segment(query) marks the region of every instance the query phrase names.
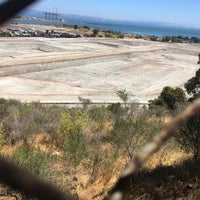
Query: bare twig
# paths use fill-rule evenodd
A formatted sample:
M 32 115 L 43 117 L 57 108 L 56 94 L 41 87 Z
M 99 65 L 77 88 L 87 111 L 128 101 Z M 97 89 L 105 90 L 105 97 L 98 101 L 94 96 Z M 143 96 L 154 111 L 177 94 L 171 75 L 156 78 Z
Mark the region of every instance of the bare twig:
M 126 168 L 117 182 L 108 195 L 105 199 L 116 200 L 121 200 L 124 198 L 128 191 L 130 191 L 131 180 L 134 174 L 140 169 L 143 164 L 153 153 L 157 152 L 166 141 L 179 129 L 186 124 L 187 121 L 193 117 L 199 116 L 200 112 L 200 99 L 198 99 L 184 111 L 168 124 L 160 133 L 156 135 L 151 143 L 146 144 L 142 150 L 137 154 L 135 156 L 133 159 Z
M 13 17 L 18 13 L 31 4 L 37 1 L 38 0 L 8 0 L 6 1 L 0 5 L 0 24 L 3 24 L 4 23 L 9 19 Z
M 27 171 L 16 166 L 7 161 L 2 158 L 0 158 L 0 182 L 7 185 L 8 186 L 23 193 L 28 196 L 35 197 L 41 200 L 75 200 L 77 199 L 70 194 L 65 194 L 61 192 L 61 191 L 50 184 L 43 181 L 38 178 Z

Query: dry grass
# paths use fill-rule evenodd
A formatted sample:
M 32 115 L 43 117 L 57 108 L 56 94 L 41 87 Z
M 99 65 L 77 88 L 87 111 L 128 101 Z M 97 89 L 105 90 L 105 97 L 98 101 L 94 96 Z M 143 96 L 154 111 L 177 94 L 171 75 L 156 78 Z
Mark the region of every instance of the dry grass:
M 198 196 L 199 191 L 199 187 L 198 183 L 194 179 L 194 174 L 190 174 L 190 171 L 185 172 L 193 165 L 189 160 L 191 156 L 183 152 L 177 148 L 170 150 L 168 146 L 163 148 L 160 153 L 155 154 L 144 166 L 144 167 L 138 174 L 134 180 L 133 188 L 134 192 L 134 198 L 132 192 L 126 199 L 153 199 L 158 197 L 164 199 L 172 198 L 172 193 L 176 193 L 176 195 L 180 196 L 186 195 L 186 199 Z M 81 200 L 86 200 L 90 199 L 101 200 L 116 181 L 125 165 L 127 161 L 124 157 L 120 156 L 117 160 L 113 167 L 112 171 L 101 170 L 100 174 L 94 182 L 90 184 L 90 176 L 86 170 L 80 165 L 75 175 L 77 179 L 76 186 L 76 192 L 79 196 Z M 46 153 L 52 151 L 53 146 L 51 137 L 46 133 L 42 133 L 34 137 L 34 140 L 35 141 L 31 143 L 29 142 L 33 140 L 31 137 L 28 143 L 35 147 L 37 150 L 38 148 Z M 24 144 L 20 142 L 15 145 L 5 145 L 0 153 L 5 154 L 11 154 L 13 153 Z M 60 173 L 60 176 L 65 176 L 70 179 L 70 176 L 67 177 L 64 170 L 65 166 L 64 162 L 60 161 L 54 165 Z M 186 181 L 183 180 L 185 176 L 187 177 Z M 111 147 L 107 146 L 111 151 Z M 177 177 L 177 169 L 179 173 Z M 70 191 L 74 192 L 74 188 Z M 59 155 L 60 159 L 63 157 Z M 178 195 L 178 191 L 180 194 Z

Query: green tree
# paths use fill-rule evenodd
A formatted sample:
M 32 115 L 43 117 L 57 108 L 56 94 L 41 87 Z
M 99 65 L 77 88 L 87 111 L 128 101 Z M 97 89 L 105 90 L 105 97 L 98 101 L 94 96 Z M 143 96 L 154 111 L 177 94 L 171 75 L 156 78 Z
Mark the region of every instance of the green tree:
M 90 99 L 86 99 L 81 97 L 78 97 L 79 100 L 82 104 L 84 110 L 87 110 L 89 104 L 90 105 L 92 103 Z
M 149 108 L 152 109 L 160 107 L 165 107 L 166 105 L 164 100 L 159 96 L 158 98 L 151 100 L 149 100 Z
M 177 107 L 177 103 L 181 104 L 185 104 L 187 100 L 186 97 L 185 93 L 182 89 L 178 87 L 174 89 L 174 88 L 167 86 L 165 87 L 164 87 L 158 98 L 149 101 L 150 105 L 150 108 L 155 108 L 156 106 L 161 107 L 165 106 L 170 110 L 175 110 Z
M 192 101 L 200 96 L 200 70 L 199 68 L 196 72 L 195 76 L 190 79 L 186 82 L 184 86 L 187 92 L 190 96 L 189 101 Z
M 127 102 L 129 98 L 129 93 L 124 89 L 120 90 L 119 89 L 116 93 L 119 98 L 124 102 L 125 106 L 126 109 Z
M 174 110 L 175 110 L 176 106 L 176 105 L 177 102 L 181 103 L 185 103 L 186 101 L 186 97 L 185 93 L 182 89 L 177 87 L 177 88 L 174 89 L 168 86 L 166 87 L 164 87 L 163 90 L 160 95 L 161 99 L 163 99 L 163 100 L 166 104 L 169 109 Z

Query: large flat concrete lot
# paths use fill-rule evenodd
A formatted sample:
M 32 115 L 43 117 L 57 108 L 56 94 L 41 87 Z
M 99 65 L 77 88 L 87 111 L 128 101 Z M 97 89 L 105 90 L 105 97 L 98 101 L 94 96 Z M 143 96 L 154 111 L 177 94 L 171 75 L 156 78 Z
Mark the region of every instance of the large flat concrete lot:
M 200 45 L 188 44 L 173 44 L 147 41 L 136 39 L 117 39 L 95 38 L 78 38 L 72 39 L 60 38 L 56 39 L 44 38 L 0 38 L 0 97 L 16 99 L 23 101 L 58 102 L 78 102 L 78 97 L 88 98 L 95 102 L 115 102 L 119 101 L 116 91 L 121 89 L 125 89 L 131 93 L 131 99 L 137 100 L 141 102 L 148 102 L 148 100 L 157 97 L 164 86 L 183 87 L 184 83 L 194 75 L 199 66 L 197 65 L 198 57 L 198 53 L 200 53 Z

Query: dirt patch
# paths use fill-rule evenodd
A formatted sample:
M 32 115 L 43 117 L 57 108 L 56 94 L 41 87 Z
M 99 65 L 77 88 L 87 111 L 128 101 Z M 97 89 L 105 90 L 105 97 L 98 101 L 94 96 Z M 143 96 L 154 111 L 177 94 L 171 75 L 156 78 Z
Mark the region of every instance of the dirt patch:
M 125 89 L 133 94 L 130 99 L 145 103 L 150 99 L 157 97 L 164 86 L 178 87 L 182 87 L 187 80 L 192 77 L 198 68 L 197 61 L 197 56 L 200 51 L 200 45 L 184 44 L 175 44 L 163 43 L 134 39 L 123 39 L 91 38 L 75 38 L 73 39 L 61 38 L 0 38 L 0 97 L 16 99 L 23 101 L 35 101 L 55 103 L 64 102 L 78 102 L 78 97 L 88 98 L 95 102 L 116 102 L 121 101 L 116 94 L 116 90 Z

